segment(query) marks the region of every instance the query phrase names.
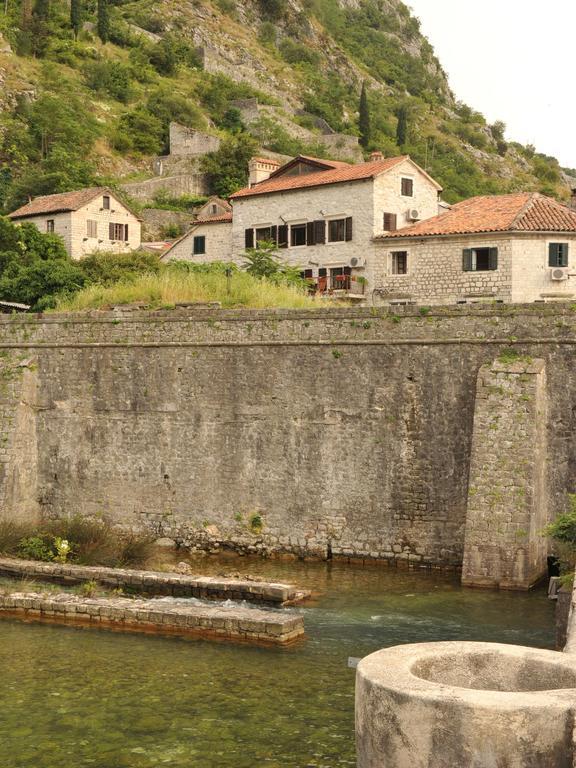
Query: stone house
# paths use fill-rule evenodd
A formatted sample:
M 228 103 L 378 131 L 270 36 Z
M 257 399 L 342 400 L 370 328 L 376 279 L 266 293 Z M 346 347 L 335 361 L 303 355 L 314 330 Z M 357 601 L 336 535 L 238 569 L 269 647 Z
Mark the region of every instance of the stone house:
M 72 259 L 78 260 L 97 251 L 124 253 L 139 249 L 141 244 L 141 220 L 108 188 L 90 188 L 66 193 L 38 197 L 8 215 L 13 222 L 32 222 L 42 233 L 55 233 L 63 239 L 67 251 Z
M 438 214 L 441 188 L 430 176 L 407 156 L 384 159 L 381 153 L 374 153 L 370 161 L 357 164 L 300 156 L 279 167 L 269 160 L 256 158 L 250 163 L 251 185 L 231 196 L 233 211 L 232 238 L 232 259 L 239 262 L 245 250 L 264 240 L 276 242 L 283 259 L 289 264 L 299 267 L 307 278 L 314 280 L 320 292 L 332 292 L 362 301 L 368 301 L 375 286 L 376 258 L 381 249 L 375 238 L 385 232 L 408 226 L 414 221 L 433 217 Z
M 211 197 L 196 213 L 196 217 L 189 231 L 172 245 L 161 257 L 161 261 L 182 260 L 193 261 L 197 263 L 206 263 L 218 261 L 228 262 L 232 260 L 232 208 L 228 202 L 217 197 Z
M 576 211 L 536 192 L 497 196 L 482 196 L 463 201 L 442 214 L 395 232 L 389 232 L 374 239 L 379 249 L 374 275 L 374 301 L 378 304 L 416 304 L 437 305 L 488 302 L 546 302 L 576 297 Z

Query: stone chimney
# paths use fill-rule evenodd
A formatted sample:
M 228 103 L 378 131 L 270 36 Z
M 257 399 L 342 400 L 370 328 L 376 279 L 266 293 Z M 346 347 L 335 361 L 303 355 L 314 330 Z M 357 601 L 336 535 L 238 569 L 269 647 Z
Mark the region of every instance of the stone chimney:
M 571 189 L 571 197 L 569 202 L 568 205 L 570 209 L 576 212 L 576 187 Z
M 249 163 L 249 188 L 268 179 L 270 175 L 280 167 L 280 163 L 274 160 L 258 157 L 253 157 Z
M 376 162 L 384 160 L 384 154 L 380 151 L 373 151 L 370 156 L 370 161 L 372 162 Z

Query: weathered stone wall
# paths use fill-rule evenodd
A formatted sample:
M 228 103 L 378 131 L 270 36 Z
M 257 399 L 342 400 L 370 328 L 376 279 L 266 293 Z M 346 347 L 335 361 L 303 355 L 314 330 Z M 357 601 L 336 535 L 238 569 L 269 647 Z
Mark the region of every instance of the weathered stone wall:
M 546 572 L 547 540 L 540 534 L 548 521 L 545 469 L 547 457 L 547 400 L 545 362 L 539 359 L 517 357 L 509 354 L 481 368 L 478 379 L 474 425 L 464 553 L 463 582 L 471 586 L 496 586 L 502 588 L 529 589 Z
M 178 227 L 181 236 L 192 226 L 193 214 L 189 212 L 164 210 L 163 209 L 145 208 L 141 213 L 143 223 L 144 241 L 151 241 L 159 240 L 164 237 L 166 228 L 171 227 Z
M 28 361 L 36 382 L 26 397 L 26 413 L 18 446 L 11 437 L 4 460 L 12 467 L 35 467 L 29 492 L 43 515 L 106 514 L 126 524 L 142 526 L 205 550 L 228 547 L 248 552 L 280 552 L 450 566 L 462 563 L 478 370 L 508 349 L 546 361 L 548 393 L 546 491 L 549 515 L 564 511 L 576 468 L 576 367 L 576 316 L 567 305 L 439 308 L 431 311 L 350 309 L 264 312 L 198 310 L 97 312 L 80 316 L 0 317 L 0 348 Z M 24 397 L 16 392 L 6 402 L 4 429 L 10 431 L 10 413 Z M 14 515 L 27 505 L 11 504 Z
M 165 193 L 175 197 L 190 195 L 204 196 L 210 193 L 209 181 L 206 174 L 198 173 L 188 173 L 183 175 L 169 176 L 164 176 L 147 180 L 142 182 L 132 182 L 120 185 L 123 190 L 136 200 L 145 201 L 151 201 L 160 193 Z

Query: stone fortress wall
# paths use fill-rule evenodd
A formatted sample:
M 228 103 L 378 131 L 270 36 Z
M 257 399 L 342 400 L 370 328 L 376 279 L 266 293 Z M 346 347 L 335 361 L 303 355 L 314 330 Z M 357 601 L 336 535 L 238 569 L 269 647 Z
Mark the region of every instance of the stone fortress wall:
M 542 522 L 565 510 L 576 463 L 576 315 L 568 305 L 508 306 L 396 310 L 348 308 L 312 311 L 250 311 L 183 308 L 153 312 L 119 310 L 75 315 L 0 317 L 0 409 L 3 416 L 0 452 L 0 489 L 6 513 L 15 516 L 106 515 L 198 548 L 345 558 L 444 568 L 474 563 L 466 582 L 482 581 L 487 567 L 499 562 L 506 571 L 510 547 L 515 547 L 511 575 L 502 586 L 527 587 L 544 564 L 538 538 Z M 498 413 L 512 429 L 492 428 L 476 391 L 479 373 Z M 495 514 L 471 498 L 477 490 L 497 493 Z M 528 451 L 524 443 L 535 435 L 545 435 L 548 451 Z M 502 452 L 502 467 L 481 461 L 482 449 Z M 501 356 L 511 363 L 501 371 L 492 364 Z M 523 355 L 522 371 L 515 367 L 514 355 Z M 492 545 L 483 552 L 481 536 Z M 510 408 L 496 400 L 510 397 Z M 466 529 L 471 549 L 465 554 Z

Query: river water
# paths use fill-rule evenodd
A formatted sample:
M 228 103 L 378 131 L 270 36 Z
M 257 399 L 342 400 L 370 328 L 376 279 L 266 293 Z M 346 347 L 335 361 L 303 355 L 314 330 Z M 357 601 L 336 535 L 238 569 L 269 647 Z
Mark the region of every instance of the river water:
M 202 563 L 202 572 L 241 569 L 242 573 L 290 581 L 314 591 L 314 599 L 303 608 L 308 639 L 285 650 L 192 640 L 134 635 L 0 620 L 0 768 L 157 768 L 335 768 L 354 765 L 354 671 L 347 666 L 348 657 L 361 657 L 380 648 L 405 643 L 460 639 L 553 647 L 553 605 L 542 590 L 527 594 L 461 590 L 457 578 L 374 568 L 353 568 L 342 565 L 308 564 L 240 560 L 232 564 Z

